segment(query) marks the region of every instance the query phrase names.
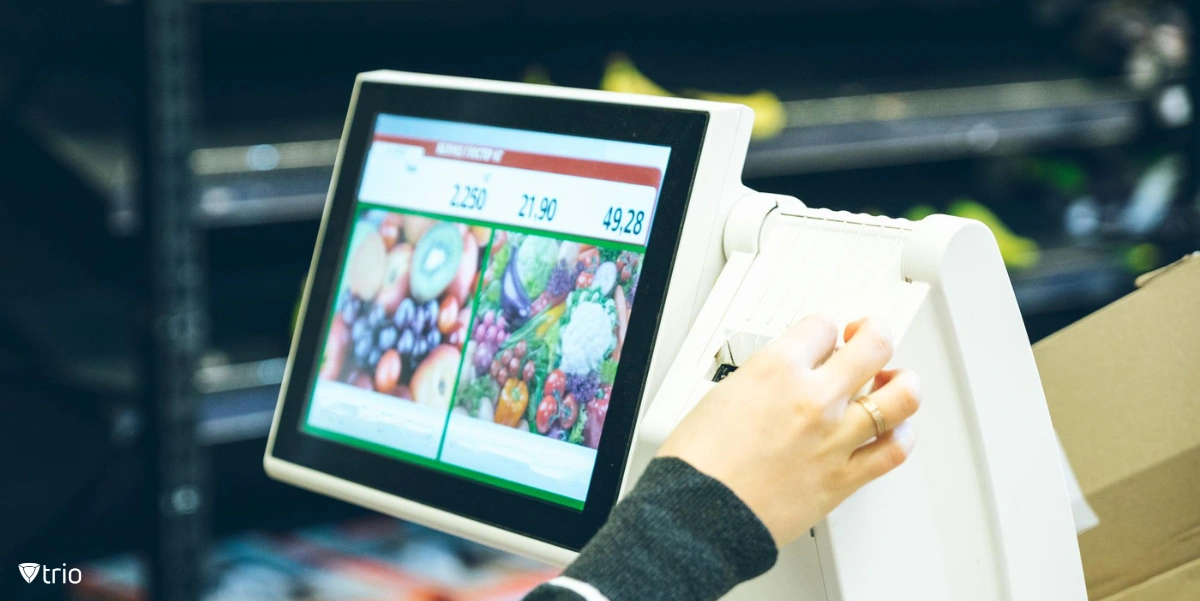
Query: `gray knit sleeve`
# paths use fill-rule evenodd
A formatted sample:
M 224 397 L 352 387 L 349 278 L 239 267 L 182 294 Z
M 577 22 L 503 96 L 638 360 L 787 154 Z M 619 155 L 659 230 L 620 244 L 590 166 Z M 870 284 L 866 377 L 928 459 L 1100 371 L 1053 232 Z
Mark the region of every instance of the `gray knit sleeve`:
M 652 461 L 632 493 L 615 508 L 608 521 L 564 573 L 562 578 L 534 589 L 524 601 L 714 601 L 738 584 L 764 573 L 774 564 L 778 554 L 773 538 L 757 516 L 728 488 L 676 458 L 659 458 Z

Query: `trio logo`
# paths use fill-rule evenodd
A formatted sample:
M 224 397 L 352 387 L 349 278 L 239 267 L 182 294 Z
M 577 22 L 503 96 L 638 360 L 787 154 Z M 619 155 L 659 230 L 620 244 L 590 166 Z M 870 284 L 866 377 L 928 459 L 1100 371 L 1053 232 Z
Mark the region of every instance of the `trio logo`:
M 35 578 L 40 570 L 41 566 L 40 564 L 32 563 L 22 563 L 18 566 L 23 578 L 29 583 Z
M 42 582 L 48 584 L 68 583 L 77 584 L 81 582 L 82 578 L 82 572 L 77 568 L 67 569 L 66 564 L 61 568 L 52 568 L 35 563 L 18 563 L 19 571 L 23 579 L 28 583 L 32 583 L 41 571 L 42 577 Z

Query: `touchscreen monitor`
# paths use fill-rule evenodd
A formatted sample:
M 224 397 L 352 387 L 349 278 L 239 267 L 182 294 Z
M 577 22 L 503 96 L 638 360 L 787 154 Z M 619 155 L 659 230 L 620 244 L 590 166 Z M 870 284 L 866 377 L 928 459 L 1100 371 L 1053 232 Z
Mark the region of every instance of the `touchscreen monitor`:
M 273 475 L 330 494 L 384 508 L 403 501 L 407 515 L 443 512 L 569 550 L 580 548 L 605 521 L 619 494 L 691 195 L 710 118 L 707 111 L 542 95 L 540 86 L 513 87 L 529 95 L 481 90 L 477 81 L 403 76 L 437 85 L 360 81 L 348 122 L 268 452 L 267 469 L 307 469 L 301 476 Z
M 576 509 L 584 507 L 637 291 L 661 184 L 671 151 L 669 147 L 385 114 L 379 114 L 366 156 L 349 236 L 319 366 L 302 429 L 315 436 Z

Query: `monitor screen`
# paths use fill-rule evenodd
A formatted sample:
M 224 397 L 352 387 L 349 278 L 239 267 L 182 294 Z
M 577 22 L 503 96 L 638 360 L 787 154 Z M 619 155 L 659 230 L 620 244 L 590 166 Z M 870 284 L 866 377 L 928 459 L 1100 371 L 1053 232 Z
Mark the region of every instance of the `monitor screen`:
M 709 124 L 708 112 L 617 102 L 558 97 L 554 89 L 530 86 L 514 94 L 437 84 L 361 81 L 352 104 L 268 450 L 271 460 L 308 471 L 298 484 L 360 502 L 364 494 L 408 507 L 419 505 L 569 549 L 580 549 L 606 520 L 621 491 L 682 231 Z
M 301 429 L 315 436 L 582 511 L 586 500 L 639 281 L 659 194 L 671 151 L 669 147 L 379 113 L 364 161 L 353 217 L 315 381 Z

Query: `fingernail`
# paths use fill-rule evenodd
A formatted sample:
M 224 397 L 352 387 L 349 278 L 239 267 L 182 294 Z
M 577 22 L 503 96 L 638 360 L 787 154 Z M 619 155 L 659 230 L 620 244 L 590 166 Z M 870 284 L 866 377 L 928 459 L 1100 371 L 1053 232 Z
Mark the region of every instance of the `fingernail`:
M 905 449 L 906 453 L 911 453 L 916 443 L 916 432 L 911 422 L 905 421 L 893 429 L 893 439 Z

